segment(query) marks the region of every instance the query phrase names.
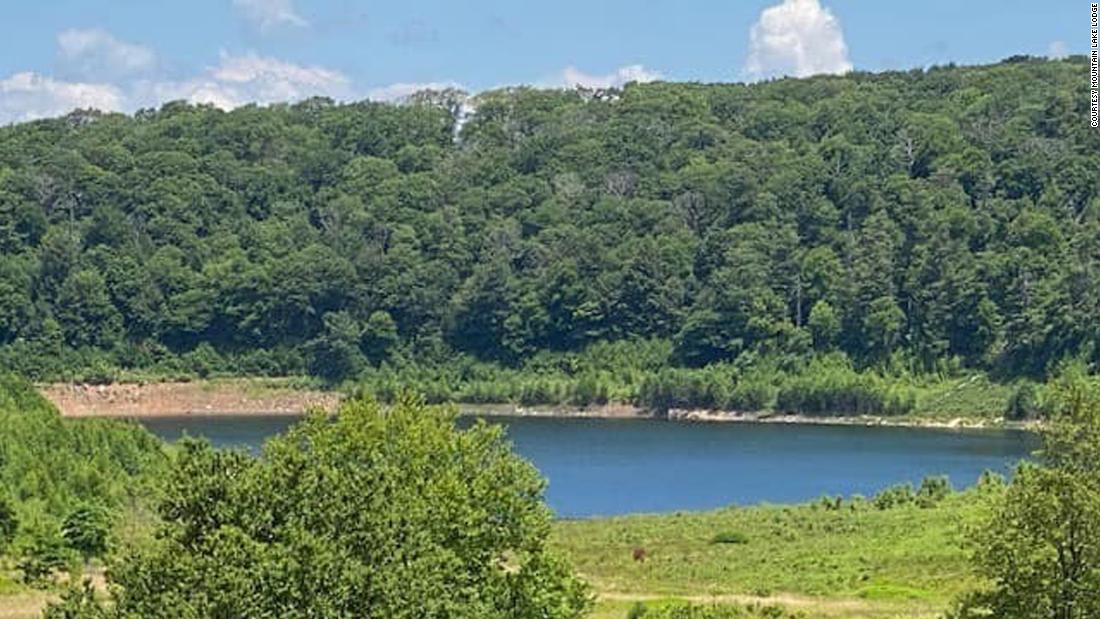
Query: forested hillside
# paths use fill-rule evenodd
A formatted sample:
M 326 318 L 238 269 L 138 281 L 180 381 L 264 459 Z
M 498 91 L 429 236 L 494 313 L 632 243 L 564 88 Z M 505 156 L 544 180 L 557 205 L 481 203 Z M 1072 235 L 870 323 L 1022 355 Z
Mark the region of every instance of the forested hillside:
M 464 359 L 516 368 L 549 358 L 568 370 L 573 354 L 618 340 L 640 341 L 671 366 L 805 364 L 820 353 L 844 353 L 858 367 L 898 365 L 917 371 L 969 366 L 1013 376 L 1040 376 L 1068 355 L 1100 359 L 1100 134 L 1087 128 L 1087 64 L 1079 56 L 1059 62 L 1017 57 L 995 65 L 782 80 L 755 84 L 633 84 L 620 91 L 501 90 L 477 96 L 467 122 L 455 93 L 428 93 L 402 105 L 324 101 L 224 111 L 176 102 L 131 116 L 87 112 L 0 129 L 0 365 L 40 379 L 114 374 L 120 370 L 279 375 L 309 373 L 336 380 L 387 367 L 432 366 Z

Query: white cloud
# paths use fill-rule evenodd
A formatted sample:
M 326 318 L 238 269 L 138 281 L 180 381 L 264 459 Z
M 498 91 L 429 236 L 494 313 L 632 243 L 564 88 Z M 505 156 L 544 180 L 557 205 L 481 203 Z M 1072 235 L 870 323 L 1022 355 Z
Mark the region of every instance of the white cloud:
M 119 111 L 125 109 L 125 96 L 115 87 L 110 85 L 60 81 L 31 72 L 16 73 L 0 82 L 0 123 L 20 122 L 66 114 L 76 108 L 93 108 L 105 111 Z
M 1068 57 L 1069 51 L 1067 44 L 1063 41 L 1058 40 L 1051 42 L 1048 48 L 1047 56 L 1052 59 L 1062 59 Z
M 751 29 L 749 53 L 745 68 L 750 75 L 757 77 L 780 75 L 791 75 L 802 77 L 818 74 L 844 74 L 852 69 L 840 24 L 836 17 L 816 0 L 783 0 L 781 4 L 765 9 Z
M 345 98 L 351 95 L 349 80 L 339 72 L 316 66 L 302 66 L 271 58 L 250 54 L 235 56 L 223 52 L 219 64 L 209 68 L 201 75 L 191 79 L 177 82 L 145 82 L 136 86 L 136 98 L 154 106 L 167 100 L 182 99 L 195 103 L 208 103 L 223 109 L 230 109 L 249 103 L 263 104 L 304 99 L 311 96 L 329 96 L 335 98 Z
M 267 32 L 284 26 L 297 27 L 307 27 L 310 23 L 295 11 L 292 0 L 233 0 L 233 5 L 251 22 L 262 32 Z
M 102 29 L 69 29 L 59 34 L 57 38 L 59 56 L 64 66 L 79 77 L 95 79 L 124 77 L 148 71 L 156 66 L 156 56 L 153 51 L 143 46 L 121 41 Z
M 63 31 L 57 38 L 58 58 L 63 61 L 57 76 L 23 72 L 0 78 L 0 124 L 60 116 L 78 108 L 92 108 L 104 111 L 132 112 L 140 108 L 156 108 L 168 101 L 179 100 L 211 105 L 227 110 L 251 103 L 263 105 L 280 102 L 291 102 L 313 96 L 324 96 L 346 101 L 364 96 L 342 72 L 319 66 L 301 65 L 253 53 L 237 54 L 221 53 L 218 62 L 191 75 L 168 79 L 163 65 L 150 49 L 122 41 L 102 29 L 73 30 Z M 602 88 L 619 87 L 631 82 L 647 82 L 662 78 L 659 73 L 637 64 L 622 67 L 604 75 L 591 75 L 571 66 L 535 85 L 546 88 Z M 374 88 L 365 92 L 365 97 L 377 101 L 401 101 L 421 91 L 463 91 L 452 103 L 459 125 L 470 115 L 474 104 L 461 83 L 445 80 L 426 82 L 400 82 Z M 288 2 L 263 3 L 252 0 L 233 0 L 241 6 L 278 5 L 291 16 L 282 21 L 299 19 Z
M 608 88 L 621 87 L 630 82 L 638 82 L 642 83 L 655 81 L 661 79 L 662 75 L 658 72 L 650 70 L 639 64 L 635 64 L 621 67 L 606 75 L 594 75 L 585 73 L 572 66 L 567 67 L 559 74 L 548 79 L 543 80 L 538 84 L 543 87 L 560 88 L 573 88 L 579 86 L 589 88 Z
M 440 91 L 451 89 L 466 91 L 466 87 L 452 80 L 447 82 L 422 82 L 396 83 L 368 90 L 367 98 L 376 101 L 399 101 L 413 94 L 427 90 Z

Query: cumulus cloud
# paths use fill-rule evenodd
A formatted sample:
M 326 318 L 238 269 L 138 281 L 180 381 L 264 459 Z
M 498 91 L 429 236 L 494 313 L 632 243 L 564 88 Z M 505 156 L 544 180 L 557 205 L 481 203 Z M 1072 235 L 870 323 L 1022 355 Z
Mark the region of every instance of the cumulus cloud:
M 63 31 L 57 38 L 58 54 L 62 69 L 54 76 L 25 72 L 0 77 L 0 124 L 60 116 L 79 108 L 92 108 L 104 111 L 132 112 L 141 108 L 156 108 L 168 101 L 178 100 L 211 105 L 228 110 L 251 103 L 263 105 L 280 102 L 292 102 L 314 96 L 324 96 L 344 101 L 363 97 L 377 101 L 403 101 L 421 91 L 461 91 L 450 103 L 460 125 L 474 108 L 465 86 L 453 80 L 393 83 L 364 91 L 355 87 L 347 76 L 338 71 L 315 65 L 302 65 L 254 53 L 232 54 L 222 51 L 216 63 L 189 75 L 170 77 L 154 52 L 145 47 L 119 40 L 107 31 L 97 29 Z M 607 74 L 593 75 L 571 66 L 534 84 L 544 88 L 614 88 L 633 82 L 647 82 L 663 78 L 660 73 L 636 64 L 621 67 Z M 294 14 L 290 3 L 275 3 Z
M 818 74 L 842 74 L 852 70 L 852 65 L 848 58 L 848 52 L 839 21 L 828 9 L 821 6 L 819 0 L 783 0 L 781 4 L 765 9 L 750 30 L 749 54 L 745 67 L 749 74 L 756 77 L 791 75 L 802 77 Z
M 661 79 L 662 75 L 658 72 L 650 70 L 639 64 L 635 64 L 621 67 L 608 74 L 602 75 L 596 75 L 588 74 L 572 66 L 565 68 L 561 73 L 539 83 L 540 86 L 555 88 L 573 88 L 579 86 L 587 88 L 608 88 L 621 87 L 630 82 L 638 82 L 642 83 L 655 81 Z
M 62 81 L 30 72 L 22 72 L 0 80 L 0 123 L 22 122 L 42 118 L 63 115 L 77 108 L 93 108 L 103 111 L 119 111 L 125 109 L 125 95 L 112 85 Z
M 1052 59 L 1063 59 L 1069 56 L 1068 45 L 1063 41 L 1057 40 L 1052 42 L 1051 42 L 1048 48 L 1047 56 Z
M 154 52 L 143 46 L 122 41 L 102 29 L 68 29 L 57 36 L 58 55 L 65 70 L 81 79 L 113 79 L 147 72 L 155 67 L 157 60 Z
M 263 104 L 304 99 L 311 96 L 328 96 L 341 99 L 350 95 L 350 83 L 346 76 L 336 71 L 316 66 L 302 66 L 272 58 L 251 54 L 234 56 L 223 52 L 218 65 L 209 68 L 202 74 L 192 79 L 180 81 L 144 82 L 136 86 L 135 98 L 153 105 L 168 100 L 181 99 L 196 103 L 211 104 L 223 109 L 230 109 L 249 103 Z
M 233 0 L 233 5 L 255 26 L 262 32 L 268 32 L 283 27 L 307 27 L 310 23 L 297 13 L 294 8 L 292 0 Z
M 351 98 L 354 94 L 347 77 L 336 71 L 316 66 L 304 66 L 254 54 L 232 55 L 223 52 L 218 64 L 207 68 L 194 77 L 180 80 L 134 79 L 118 83 L 67 81 L 28 72 L 15 74 L 0 81 L 0 123 L 19 122 L 63 115 L 77 108 L 94 108 L 103 111 L 118 111 L 131 112 L 142 107 L 156 107 L 169 100 L 184 100 L 194 103 L 209 104 L 228 110 L 250 103 L 266 104 L 299 100 L 312 96 L 327 96 L 339 99 Z

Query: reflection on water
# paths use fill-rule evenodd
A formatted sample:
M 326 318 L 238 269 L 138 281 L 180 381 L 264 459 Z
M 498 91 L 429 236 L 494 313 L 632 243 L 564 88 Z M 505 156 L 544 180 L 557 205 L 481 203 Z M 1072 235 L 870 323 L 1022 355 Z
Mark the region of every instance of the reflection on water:
M 971 485 L 986 468 L 1007 475 L 1014 464 L 1037 448 L 1036 437 L 1025 432 L 993 430 L 953 430 L 774 424 L 694 424 L 663 421 L 531 418 L 494 418 L 489 421 L 506 425 L 517 452 L 535 464 L 550 481 L 546 499 L 560 516 L 568 517 L 713 508 L 730 504 L 804 501 L 825 494 L 871 494 L 890 484 L 906 481 L 918 483 L 924 475 L 947 474 L 956 487 Z M 282 431 L 297 420 L 289 416 L 195 416 L 145 419 L 141 423 L 166 440 L 176 440 L 185 433 L 205 437 L 218 446 L 234 446 L 257 450 L 264 439 Z

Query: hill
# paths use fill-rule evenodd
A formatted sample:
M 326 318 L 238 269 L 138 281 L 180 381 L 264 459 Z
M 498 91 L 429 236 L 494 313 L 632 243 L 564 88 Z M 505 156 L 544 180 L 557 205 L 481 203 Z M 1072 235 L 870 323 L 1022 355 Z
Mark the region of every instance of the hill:
M 1097 359 L 1100 258 L 1100 135 L 1087 127 L 1087 66 L 1082 56 L 1054 62 L 1019 56 L 995 65 L 779 80 L 753 84 L 633 84 L 616 91 L 505 89 L 472 98 L 476 111 L 465 123 L 456 93 L 423 93 L 402 105 L 324 100 L 225 111 L 175 102 L 131 116 L 86 112 L 0 129 L 0 364 L 37 379 L 111 380 L 121 372 L 171 376 L 312 374 L 329 381 L 429 371 L 430 382 L 496 380 L 499 372 L 556 373 L 578 380 L 584 368 L 626 374 L 669 367 L 778 368 L 793 372 L 824 356 L 858 370 L 955 373 L 972 368 L 1005 376 L 1042 376 L 1066 356 Z

